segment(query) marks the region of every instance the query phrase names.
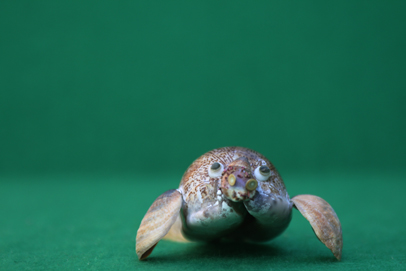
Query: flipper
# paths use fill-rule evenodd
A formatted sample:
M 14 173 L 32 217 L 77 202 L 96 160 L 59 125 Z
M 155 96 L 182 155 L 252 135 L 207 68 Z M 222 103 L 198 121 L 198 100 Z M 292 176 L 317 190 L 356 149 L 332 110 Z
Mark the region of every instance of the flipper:
M 327 246 L 338 260 L 341 260 L 341 256 L 343 243 L 342 238 L 342 231 L 340 222 L 334 210 L 326 201 L 319 197 L 311 195 L 299 195 L 292 198 L 292 202 L 294 203 L 294 207 L 299 210 L 302 215 L 309 221 L 315 233 L 319 240 Z
M 180 217 L 181 216 L 178 216 L 175 222 L 172 226 L 167 234 L 165 235 L 163 239 L 178 242 L 185 242 L 183 243 L 190 242 L 183 236 L 182 231 L 182 221 Z
M 176 190 L 169 190 L 158 197 L 149 209 L 144 217 L 138 230 L 136 240 L 136 253 L 139 259 L 142 260 L 148 257 L 157 244 L 168 232 L 179 216 L 179 214 L 182 204 L 182 194 Z

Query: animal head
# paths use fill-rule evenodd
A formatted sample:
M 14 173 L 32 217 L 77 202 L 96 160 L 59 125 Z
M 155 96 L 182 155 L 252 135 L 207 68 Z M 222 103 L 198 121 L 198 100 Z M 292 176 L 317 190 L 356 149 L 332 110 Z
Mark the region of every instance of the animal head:
M 262 181 L 270 176 L 270 171 L 268 167 L 264 166 L 258 169 L 252 170 L 249 162 L 246 157 L 241 157 L 236 159 L 229 164 L 225 166 L 217 162 L 213 163 L 210 168 L 209 175 L 221 177 L 220 189 L 225 197 L 235 202 L 244 201 L 252 199 L 255 195 L 258 185 L 258 181 Z

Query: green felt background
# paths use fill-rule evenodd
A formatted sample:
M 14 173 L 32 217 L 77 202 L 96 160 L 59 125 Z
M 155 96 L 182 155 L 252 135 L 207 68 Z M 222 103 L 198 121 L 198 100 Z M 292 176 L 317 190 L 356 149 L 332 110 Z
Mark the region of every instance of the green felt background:
M 87 1 L 0 1 L 0 270 L 149 270 L 189 268 L 198 269 L 257 269 L 366 269 L 405 269 L 405 207 L 406 120 L 406 1 L 342 1 L 335 3 L 320 1 L 223 1 Z M 249 147 L 262 153 L 274 163 L 284 178 L 290 195 L 309 193 L 321 196 L 334 206 L 343 224 L 344 240 L 343 260 L 338 264 L 314 236 L 305 219 L 296 212 L 289 230 L 273 242 L 261 246 L 225 244 L 215 247 L 193 244 L 183 245 L 161 242 L 147 262 L 137 262 L 134 250 L 134 237 L 142 217 L 154 199 L 165 190 L 176 187 L 185 169 L 197 157 L 210 149 L 231 145 Z

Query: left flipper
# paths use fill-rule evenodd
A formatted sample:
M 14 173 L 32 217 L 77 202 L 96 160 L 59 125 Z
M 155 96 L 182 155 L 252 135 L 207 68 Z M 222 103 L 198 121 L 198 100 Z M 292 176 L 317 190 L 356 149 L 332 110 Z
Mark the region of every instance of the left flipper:
M 169 190 L 158 197 L 151 206 L 144 217 L 137 232 L 136 243 L 136 253 L 140 261 L 143 260 L 149 256 L 156 245 L 168 232 L 179 216 L 179 212 L 183 202 L 181 193 L 176 190 Z
M 292 202 L 294 203 L 294 207 L 299 210 L 302 215 L 309 221 L 315 233 L 319 240 L 327 246 L 333 253 L 335 257 L 339 260 L 341 260 L 342 248 L 343 244 L 342 237 L 342 231 L 340 222 L 334 210 L 326 201 L 319 197 L 311 195 L 299 195 L 292 198 Z

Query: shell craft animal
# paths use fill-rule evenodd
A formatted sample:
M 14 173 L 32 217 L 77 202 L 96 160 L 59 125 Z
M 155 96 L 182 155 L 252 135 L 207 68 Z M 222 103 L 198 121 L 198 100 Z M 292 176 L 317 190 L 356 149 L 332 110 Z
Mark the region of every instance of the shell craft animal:
M 210 241 L 226 238 L 240 241 L 257 242 L 262 242 L 270 240 L 281 234 L 289 225 L 292 215 L 292 207 L 296 208 L 310 223 L 318 239 L 328 247 L 337 259 L 341 260 L 342 246 L 342 234 L 341 225 L 335 211 L 326 201 L 319 197 L 311 195 L 300 195 L 290 198 L 287 192 L 283 181 L 272 163 L 259 153 L 249 149 L 240 147 L 224 147 L 207 152 L 196 160 L 191 165 L 184 174 L 178 189 L 166 191 L 156 199 L 145 215 L 138 230 L 136 240 L 136 253 L 140 261 L 147 258 L 159 241 L 163 238 L 179 242 L 192 241 Z

